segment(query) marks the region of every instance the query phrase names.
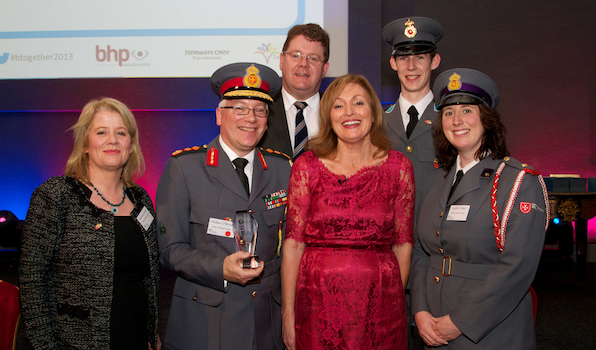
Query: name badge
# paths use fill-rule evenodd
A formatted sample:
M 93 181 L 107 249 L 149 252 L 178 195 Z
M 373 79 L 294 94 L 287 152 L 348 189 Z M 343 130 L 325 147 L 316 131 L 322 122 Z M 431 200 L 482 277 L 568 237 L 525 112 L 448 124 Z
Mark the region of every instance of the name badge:
M 447 218 L 448 221 L 466 221 L 470 207 L 470 205 L 451 205 L 450 208 Z
M 207 230 L 207 234 L 213 235 L 230 238 L 234 238 L 233 227 L 233 222 L 231 221 L 213 218 L 210 218 Z
M 153 215 L 152 215 L 146 207 L 143 207 L 143 208 L 139 214 L 136 219 L 146 231 L 148 230 L 150 226 L 154 219 Z

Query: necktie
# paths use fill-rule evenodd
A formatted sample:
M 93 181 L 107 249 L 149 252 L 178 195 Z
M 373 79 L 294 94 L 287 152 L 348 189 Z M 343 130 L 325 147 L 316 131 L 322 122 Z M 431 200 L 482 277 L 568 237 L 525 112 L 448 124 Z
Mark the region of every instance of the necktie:
M 298 111 L 296 115 L 296 126 L 295 133 L 293 158 L 296 159 L 299 155 L 303 153 L 306 142 L 308 138 L 307 126 L 306 126 L 304 118 L 304 110 L 307 106 L 307 102 L 296 101 L 294 104 Z
M 245 167 L 248 163 L 248 160 L 247 160 L 243 158 L 237 158 L 232 161 L 236 168 L 237 169 L 235 169 L 248 195 L 250 195 L 248 180 L 248 178 L 245 173 L 244 171 Z
M 464 175 L 463 171 L 461 170 L 459 170 L 456 175 L 456 179 L 452 186 L 448 199 L 449 200 L 451 196 L 454 192 L 456 188 L 460 182 Z
M 413 131 L 418 121 L 418 112 L 413 104 L 408 110 L 407 114 L 408 113 L 410 117 L 410 119 L 406 129 L 406 134 L 408 138 L 408 140 Z

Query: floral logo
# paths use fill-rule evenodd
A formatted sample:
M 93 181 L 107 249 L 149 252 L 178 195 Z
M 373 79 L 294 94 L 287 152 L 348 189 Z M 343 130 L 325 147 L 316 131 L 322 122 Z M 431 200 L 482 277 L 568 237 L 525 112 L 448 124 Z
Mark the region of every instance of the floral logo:
M 281 53 L 280 45 L 266 44 L 263 43 L 260 47 L 258 47 L 256 52 L 255 53 L 255 54 L 259 54 L 259 53 L 263 55 L 265 59 L 267 64 L 269 63 L 269 59 L 273 56 L 279 56 Z

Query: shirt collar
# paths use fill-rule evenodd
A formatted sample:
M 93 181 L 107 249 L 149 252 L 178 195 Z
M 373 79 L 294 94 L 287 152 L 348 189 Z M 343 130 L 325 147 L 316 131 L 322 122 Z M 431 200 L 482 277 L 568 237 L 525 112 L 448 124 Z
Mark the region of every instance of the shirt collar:
M 427 95 L 419 101 L 417 103 L 413 104 L 417 110 L 419 119 L 426 109 L 429 104 L 433 102 L 434 98 L 432 91 L 429 91 Z M 403 117 L 408 116 L 408 121 L 410 116 L 406 114 L 408 110 L 412 104 L 412 103 L 405 99 L 401 93 L 398 99 L 400 108 Z
M 475 159 L 464 167 L 462 169 L 461 164 L 461 160 L 459 155 L 458 154 L 456 161 L 456 173 L 460 170 L 462 170 L 464 174 L 473 167 L 481 161 L 477 159 Z
M 291 95 L 282 86 L 282 95 L 285 111 L 287 115 L 289 111 L 293 107 L 295 102 L 299 101 Z M 317 111 L 319 106 L 320 100 L 320 96 L 319 91 L 312 96 L 305 100 L 300 102 L 307 102 L 307 107 L 305 108 L 310 108 L 315 111 Z
M 243 158 L 247 160 L 250 167 L 252 168 L 253 166 L 255 151 L 255 149 L 251 150 L 249 153 L 242 157 L 238 156 L 231 148 L 226 145 L 221 136 L 220 134 L 219 137 L 219 141 L 222 149 L 226 154 L 230 160 L 231 161 L 232 161 L 237 158 Z

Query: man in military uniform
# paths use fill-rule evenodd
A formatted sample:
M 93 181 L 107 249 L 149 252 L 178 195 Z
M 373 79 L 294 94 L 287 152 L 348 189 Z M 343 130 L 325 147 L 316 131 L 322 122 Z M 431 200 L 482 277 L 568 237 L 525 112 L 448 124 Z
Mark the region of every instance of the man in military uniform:
M 401 85 L 401 92 L 397 102 L 386 111 L 386 119 L 388 127 L 388 137 L 394 142 L 393 148 L 407 156 L 412 163 L 415 175 L 416 187 L 417 208 L 419 204 L 421 191 L 426 176 L 436 168 L 435 159 L 435 152 L 432 135 L 432 127 L 437 117 L 437 113 L 434 109 L 434 98 L 430 87 L 431 73 L 440 65 L 441 57 L 436 52 L 436 45 L 443 36 L 443 28 L 439 23 L 431 19 L 423 17 L 409 17 L 396 20 L 387 25 L 383 30 L 383 39 L 393 46 L 390 62 L 391 67 L 396 71 Z
M 384 40 L 393 47 L 390 62 L 391 67 L 396 71 L 401 85 L 401 92 L 397 102 L 386 110 L 387 135 L 393 142 L 393 148 L 407 156 L 412 163 L 415 177 L 416 192 L 414 234 L 417 240 L 417 223 L 420 203 L 426 188 L 431 186 L 425 182 L 438 166 L 432 133 L 433 124 L 438 117 L 434 107 L 434 97 L 430 87 L 431 73 L 439 66 L 441 59 L 440 55 L 436 52 L 436 45 L 443 36 L 443 28 L 439 23 L 429 18 L 421 17 L 408 17 L 396 20 L 385 26 L 382 33 Z M 414 349 L 415 338 L 420 341 L 415 327 L 409 327 L 409 349 Z M 406 292 L 408 317 L 409 325 L 413 324 L 410 309 L 410 301 L 409 288 Z
M 306 141 L 316 135 L 319 129 L 318 116 L 318 108 L 321 95 L 319 91 L 322 80 L 325 76 L 329 66 L 329 34 L 315 23 L 293 26 L 288 33 L 280 59 L 280 68 L 282 72 L 283 87 L 280 93 L 274 96 L 274 103 L 271 108 L 271 115 L 268 121 L 268 128 L 259 145 L 263 147 L 278 150 L 295 158 L 303 152 Z
M 288 157 L 278 152 L 268 152 L 256 147 L 267 127 L 268 105 L 273 102 L 272 96 L 280 89 L 280 77 L 270 68 L 254 63 L 236 63 L 222 67 L 214 73 L 211 79 L 212 90 L 222 98 L 216 111 L 216 121 L 221 133 L 211 143 L 174 152 L 168 161 L 158 186 L 156 201 L 158 233 L 162 265 L 178 273 L 174 289 L 164 345 L 170 349 L 211 349 L 271 350 L 284 348 L 281 336 L 280 279 L 280 253 L 285 204 L 291 167 Z M 233 221 L 237 211 L 248 211 L 258 225 L 256 248 L 255 253 L 260 261 L 260 267 L 242 268 L 242 260 L 250 257 L 251 253 L 239 251 Z

